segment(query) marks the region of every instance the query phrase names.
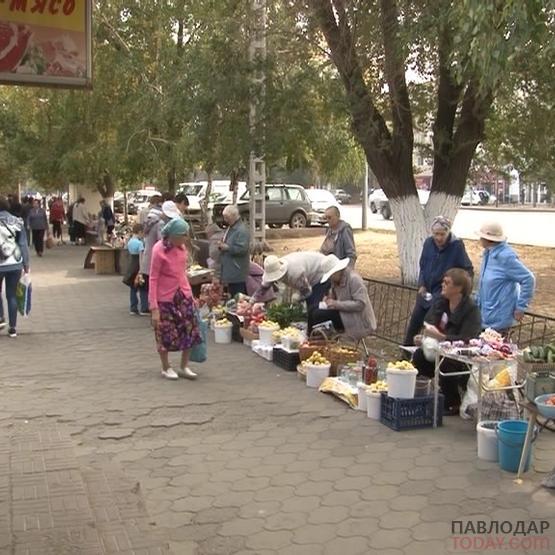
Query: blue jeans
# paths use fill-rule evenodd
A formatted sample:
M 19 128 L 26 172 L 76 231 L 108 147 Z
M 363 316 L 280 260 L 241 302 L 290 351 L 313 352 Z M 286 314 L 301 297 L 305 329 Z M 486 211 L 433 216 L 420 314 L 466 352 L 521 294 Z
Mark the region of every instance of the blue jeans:
M 0 320 L 4 320 L 4 311 L 1 293 L 3 281 L 5 281 L 5 292 L 8 308 L 9 328 L 16 328 L 18 310 L 17 309 L 16 291 L 21 275 L 21 269 L 5 272 L 0 271 Z
M 139 310 L 139 298 L 140 300 L 140 312 L 148 313 L 148 292 L 146 287 L 130 287 L 130 311 L 135 312 Z

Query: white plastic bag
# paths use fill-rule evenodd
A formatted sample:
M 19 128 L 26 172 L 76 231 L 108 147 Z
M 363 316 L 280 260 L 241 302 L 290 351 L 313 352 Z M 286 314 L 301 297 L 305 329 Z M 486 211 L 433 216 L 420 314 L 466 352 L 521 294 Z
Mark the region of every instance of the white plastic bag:
M 462 400 L 459 413 L 461 418 L 466 420 L 470 420 L 474 418 L 474 414 L 476 410 L 478 402 L 478 388 L 479 370 L 477 366 L 472 366 L 470 375 L 467 384 L 467 388 Z

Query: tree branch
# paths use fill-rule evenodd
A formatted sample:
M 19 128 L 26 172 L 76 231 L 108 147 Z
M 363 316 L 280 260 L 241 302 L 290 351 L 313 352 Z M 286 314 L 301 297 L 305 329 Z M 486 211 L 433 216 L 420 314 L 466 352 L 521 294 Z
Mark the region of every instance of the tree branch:
M 354 43 L 349 26 L 345 23 L 338 25 L 334 11 L 335 5 L 328 0 L 311 0 L 312 10 L 325 37 L 331 52 L 331 57 L 337 68 L 345 87 L 353 120 L 353 130 L 365 152 L 369 165 L 389 196 L 395 196 L 404 193 L 399 189 L 398 170 L 397 165 L 392 161 L 391 142 L 391 136 L 382 116 L 378 111 L 370 96 L 361 67 L 355 52 Z
M 396 0 L 381 0 L 380 18 L 383 38 L 385 65 L 385 74 L 388 85 L 393 127 L 393 148 L 395 157 L 402 163 L 407 163 L 407 156 L 410 160 L 410 170 L 412 174 L 413 127 L 412 114 L 405 74 L 406 65 L 402 55 L 402 48 L 399 35 L 399 15 Z

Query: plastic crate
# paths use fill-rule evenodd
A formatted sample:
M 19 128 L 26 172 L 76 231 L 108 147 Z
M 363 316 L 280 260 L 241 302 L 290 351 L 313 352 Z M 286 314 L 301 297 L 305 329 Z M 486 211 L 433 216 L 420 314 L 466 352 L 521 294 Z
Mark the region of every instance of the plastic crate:
M 283 369 L 287 371 L 293 372 L 297 371 L 297 367 L 300 362 L 299 351 L 288 351 L 280 347 L 274 347 L 273 354 L 273 360 L 276 365 Z
M 434 395 L 409 399 L 401 399 L 389 397 L 386 392 L 381 394 L 381 423 L 396 431 L 410 429 L 427 428 L 433 426 L 434 408 Z M 438 401 L 438 414 L 437 425 L 441 427 L 443 414 L 444 396 L 440 394 Z

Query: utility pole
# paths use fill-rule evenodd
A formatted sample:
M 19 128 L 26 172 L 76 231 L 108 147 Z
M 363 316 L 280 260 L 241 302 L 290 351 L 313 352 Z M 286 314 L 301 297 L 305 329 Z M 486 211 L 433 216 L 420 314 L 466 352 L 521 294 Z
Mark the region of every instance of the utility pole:
M 265 153 L 265 136 L 264 123 L 266 70 L 265 65 L 267 56 L 266 45 L 266 0 L 251 0 L 251 22 L 249 52 L 249 62 L 251 66 L 251 79 L 249 121 L 251 140 L 251 147 L 249 159 L 249 170 L 248 181 L 250 196 L 250 231 L 252 243 L 265 242 L 265 230 L 266 170 L 264 157 Z

